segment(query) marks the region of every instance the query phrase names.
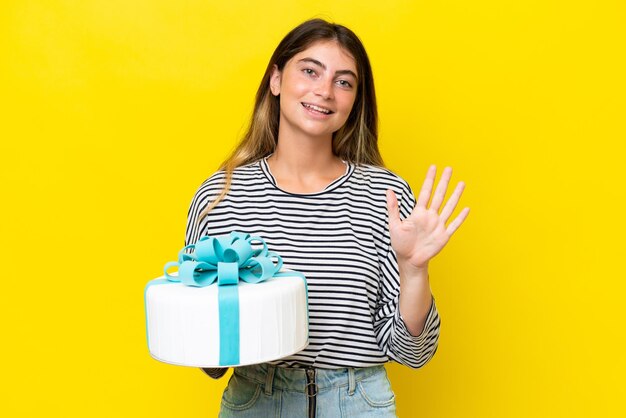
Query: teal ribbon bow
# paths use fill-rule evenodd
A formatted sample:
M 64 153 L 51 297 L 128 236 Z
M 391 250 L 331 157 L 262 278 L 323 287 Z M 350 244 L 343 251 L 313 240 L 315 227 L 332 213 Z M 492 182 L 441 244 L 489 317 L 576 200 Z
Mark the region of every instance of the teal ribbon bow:
M 200 287 L 211 285 L 217 278 L 218 286 L 237 284 L 240 279 L 249 283 L 259 283 L 275 275 L 283 265 L 282 258 L 277 254 L 268 250 L 267 244 L 261 237 L 252 237 L 248 234 L 239 232 L 232 232 L 228 235 L 215 237 L 203 236 L 194 244 L 188 245 L 180 250 L 178 262 L 167 262 L 164 268 L 165 276 L 168 280 L 175 282 L 181 282 L 186 285 Z M 171 276 L 166 271 L 173 266 L 178 266 L 178 276 Z M 260 242 L 264 247 L 260 249 L 253 249 L 251 244 L 256 241 Z M 194 249 L 194 254 L 189 254 L 184 252 L 189 249 Z M 272 260 L 274 256 L 279 262 L 275 265 Z
M 279 272 L 283 264 L 281 256 L 269 250 L 262 238 L 239 232 L 231 232 L 230 234 L 216 237 L 204 236 L 194 244 L 188 245 L 179 251 L 178 261 L 166 263 L 164 269 L 166 279 L 171 282 L 180 282 L 188 286 L 203 287 L 211 285 L 217 280 L 218 290 L 220 345 L 220 365 L 239 365 L 239 338 L 240 334 L 239 319 L 239 305 L 238 284 L 240 279 L 248 283 L 259 283 L 272 277 L 300 276 L 306 282 L 305 276 L 299 272 Z M 174 266 L 178 266 L 178 276 L 171 276 L 167 271 Z M 256 249 L 251 248 L 253 242 L 260 242 L 264 247 Z M 193 255 L 185 252 L 190 249 L 194 249 Z M 275 265 L 272 258 L 278 260 Z

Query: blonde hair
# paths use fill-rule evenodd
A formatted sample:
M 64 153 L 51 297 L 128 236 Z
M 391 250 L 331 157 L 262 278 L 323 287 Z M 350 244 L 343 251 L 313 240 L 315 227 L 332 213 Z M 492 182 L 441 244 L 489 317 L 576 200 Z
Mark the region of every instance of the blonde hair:
M 321 19 L 313 19 L 304 22 L 288 33 L 278 45 L 271 58 L 256 94 L 253 114 L 247 131 L 232 153 L 223 161 L 218 170 L 225 170 L 224 188 L 214 201 L 203 210 L 196 221 L 197 224 L 228 194 L 232 180 L 232 175 L 235 168 L 257 161 L 274 152 L 278 139 L 278 130 L 280 111 L 279 98 L 270 93 L 270 79 L 275 65 L 281 72 L 286 63 L 294 56 L 316 42 L 330 40 L 335 41 L 355 58 L 358 78 L 357 95 L 351 112 L 345 124 L 333 134 L 332 145 L 333 154 L 356 165 L 365 164 L 385 167 L 378 148 L 378 118 L 375 92 L 372 71 L 368 56 L 359 38 L 349 29 L 344 26 L 327 22 Z

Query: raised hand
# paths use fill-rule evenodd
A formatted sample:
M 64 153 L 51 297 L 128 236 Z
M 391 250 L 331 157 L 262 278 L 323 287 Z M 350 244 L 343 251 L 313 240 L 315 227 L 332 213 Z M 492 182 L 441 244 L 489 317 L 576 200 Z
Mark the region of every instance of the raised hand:
M 397 197 L 391 189 L 387 190 L 387 204 L 389 215 L 389 227 L 392 247 L 396 253 L 399 263 L 417 269 L 426 269 L 429 261 L 442 250 L 453 234 L 460 226 L 469 214 L 469 207 L 465 207 L 451 223 L 446 227 L 446 223 L 456 207 L 465 186 L 464 182 L 459 182 L 439 214 L 439 210 L 444 200 L 452 172 L 451 166 L 445 168 L 435 191 L 430 207 L 426 207 L 431 197 L 437 169 L 435 165 L 431 165 L 429 168 L 414 208 L 410 215 L 404 220 L 400 219 Z

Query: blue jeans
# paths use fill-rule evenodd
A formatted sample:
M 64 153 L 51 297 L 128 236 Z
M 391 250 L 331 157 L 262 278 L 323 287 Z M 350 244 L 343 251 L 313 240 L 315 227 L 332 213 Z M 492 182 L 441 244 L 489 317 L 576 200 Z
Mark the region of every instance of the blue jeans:
M 267 363 L 257 365 L 236 367 L 223 394 L 219 417 L 251 417 L 255 418 L 290 417 L 301 417 L 306 418 L 310 416 L 310 408 L 315 411 L 315 418 L 338 417 L 395 417 L 395 397 L 383 365 L 365 368 L 313 369 L 275 367 Z M 314 379 L 310 375 L 314 371 Z

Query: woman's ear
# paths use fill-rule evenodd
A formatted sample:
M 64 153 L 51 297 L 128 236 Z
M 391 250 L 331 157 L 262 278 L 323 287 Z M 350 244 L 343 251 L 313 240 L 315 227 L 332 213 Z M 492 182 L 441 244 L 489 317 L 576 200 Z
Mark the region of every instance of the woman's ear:
M 273 70 L 270 79 L 270 88 L 271 92 L 274 96 L 278 96 L 280 93 L 281 73 L 278 69 L 278 67 L 274 64 Z

